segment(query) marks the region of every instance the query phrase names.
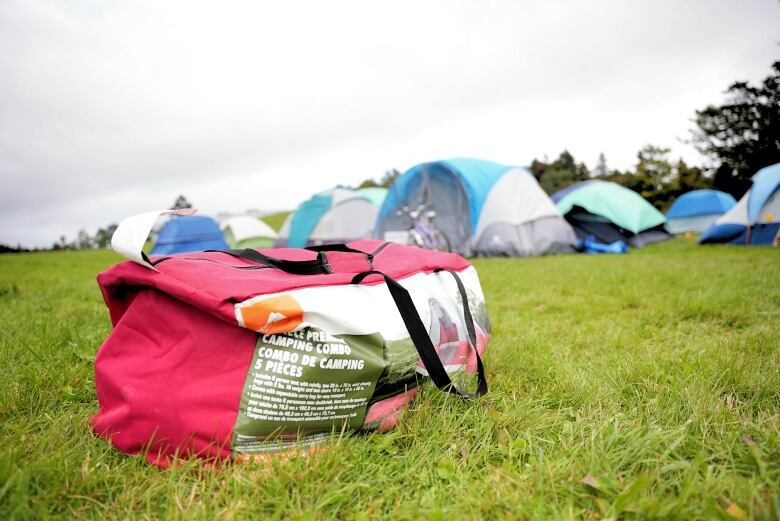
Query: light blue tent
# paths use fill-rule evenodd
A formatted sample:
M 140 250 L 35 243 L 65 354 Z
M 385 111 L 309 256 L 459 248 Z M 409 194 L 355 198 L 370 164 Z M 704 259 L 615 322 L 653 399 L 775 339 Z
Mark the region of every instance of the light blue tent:
M 317 194 L 301 204 L 288 218 L 283 225 L 276 243 L 276 247 L 303 247 L 314 245 L 341 243 L 368 237 L 373 228 L 379 206 L 383 203 L 387 191 L 384 187 L 356 189 L 338 188 Z
M 734 197 L 724 192 L 708 189 L 702 189 L 685 193 L 676 200 L 667 213 L 667 229 L 672 233 L 677 234 L 687 232 L 702 233 L 722 215 L 731 209 L 736 203 Z
M 416 165 L 408 170 L 393 183 L 379 212 L 373 236 L 386 240 L 413 227 L 407 214 L 398 211 L 406 207 L 413 209 L 420 207 L 436 212 L 435 226 L 445 234 L 453 250 L 464 255 L 483 255 L 530 256 L 561 251 L 574 251 L 575 238 L 573 231 L 527 169 L 470 158 L 455 158 Z
M 229 249 L 225 240 L 219 226 L 214 220 L 206 216 L 174 216 L 164 225 L 159 234 L 150 255 L 162 255 L 214 249 L 222 250 Z
M 711 226 L 705 232 L 700 239 L 701 244 L 712 243 L 721 243 L 763 245 L 768 245 L 780 240 L 780 162 L 760 170 L 754 175 L 752 187 L 736 204 L 733 208 L 722 216 Z

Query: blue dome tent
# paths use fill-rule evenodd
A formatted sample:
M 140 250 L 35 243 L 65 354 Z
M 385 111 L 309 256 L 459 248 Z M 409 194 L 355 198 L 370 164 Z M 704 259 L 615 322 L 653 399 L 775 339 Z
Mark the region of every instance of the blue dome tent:
M 162 255 L 214 249 L 224 250 L 229 248 L 218 225 L 212 218 L 205 216 L 173 216 L 161 229 L 150 255 Z
M 391 186 L 377 218 L 373 236 L 382 239 L 389 238 L 411 227 L 408 216 L 398 212 L 402 207 L 416 208 L 421 205 L 436 212 L 435 226 L 446 235 L 453 250 L 464 255 L 503 256 L 531 256 L 563 251 L 574 251 L 575 238 L 573 231 L 527 169 L 470 158 L 457 158 L 416 165 L 405 172 Z
M 701 236 L 700 244 L 721 243 L 763 245 L 769 245 L 776 241 L 780 240 L 780 162 L 760 170 L 753 176 L 753 183 L 750 189 L 737 203 L 733 208 L 722 216 Z
M 736 203 L 734 197 L 724 192 L 708 189 L 702 189 L 685 193 L 676 200 L 667 213 L 667 228 L 671 233 L 676 234 L 687 232 L 702 233 L 722 215 L 731 209 Z

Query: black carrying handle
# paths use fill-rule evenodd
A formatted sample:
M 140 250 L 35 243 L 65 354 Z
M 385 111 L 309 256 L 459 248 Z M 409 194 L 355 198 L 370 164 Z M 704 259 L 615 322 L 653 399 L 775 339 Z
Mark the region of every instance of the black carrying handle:
M 311 246 L 303 248 L 310 251 L 319 252 L 327 252 L 331 251 L 336 252 L 355 253 L 367 256 L 371 259 L 373 257 L 371 253 L 366 252 L 352 248 L 342 243 L 338 243 L 334 244 L 327 244 Z
M 360 273 L 351 279 L 353 284 L 359 284 L 367 277 L 371 275 L 378 275 L 383 277 L 405 325 L 412 341 L 431 379 L 438 388 L 444 391 L 461 396 L 467 399 L 472 399 L 485 395 L 488 391 L 488 386 L 482 361 L 478 351 L 475 328 L 468 304 L 468 300 L 465 288 L 456 272 L 450 269 L 439 268 L 434 272 L 447 271 L 455 278 L 464 308 L 464 316 L 471 346 L 474 350 L 476 358 L 478 383 L 477 390 L 473 393 L 464 392 L 456 388 L 446 371 L 433 345 L 430 337 L 415 307 L 408 290 L 391 277 L 379 271 L 373 270 Z
M 333 252 L 352 253 L 359 254 L 365 257 L 367 263 L 370 269 L 373 269 L 373 263 L 374 257 L 373 253 L 366 252 L 350 247 L 343 243 L 336 243 L 332 244 L 328 244 L 305 247 L 306 250 L 317 252 L 321 254 L 325 252 Z
M 345 244 L 339 243 L 307 247 L 303 249 L 318 253 L 317 259 L 304 261 L 291 261 L 271 257 L 253 249 L 207 250 L 205 251 L 224 253 L 234 257 L 276 268 L 291 274 L 301 275 L 332 274 L 325 252 L 334 251 L 334 252 L 355 253 L 365 256 L 369 265 L 372 266 L 373 254 L 349 247 Z
M 205 251 L 224 253 L 234 257 L 276 268 L 291 274 L 302 275 L 306 275 L 329 274 L 331 271 L 324 253 L 318 252 L 317 259 L 302 261 L 293 261 L 280 259 L 268 256 L 254 249 L 234 249 L 232 250 L 207 250 Z

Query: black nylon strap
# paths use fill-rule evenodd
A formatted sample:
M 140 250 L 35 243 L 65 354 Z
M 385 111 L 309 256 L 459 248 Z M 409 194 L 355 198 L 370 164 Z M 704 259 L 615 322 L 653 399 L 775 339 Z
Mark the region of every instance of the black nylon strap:
M 475 393 L 476 397 L 484 395 L 488 392 L 488 386 L 482 361 L 478 351 L 476 332 L 473 319 L 468 301 L 468 296 L 464 286 L 460 277 L 455 270 L 439 268 L 433 271 L 436 273 L 443 271 L 450 273 L 455 279 L 462 302 L 465 321 L 470 343 L 475 353 L 477 365 L 478 387 Z
M 293 261 L 280 259 L 268 256 L 256 250 L 250 249 L 235 249 L 233 250 L 206 250 L 209 252 L 216 252 L 223 253 L 252 262 L 266 265 L 292 274 L 303 275 L 330 274 L 331 271 L 328 266 L 324 253 L 319 252 L 317 259 L 304 261 Z
M 438 388 L 444 391 L 459 395 L 467 399 L 471 399 L 487 394 L 488 388 L 483 365 L 477 349 L 476 336 L 472 318 L 468 306 L 467 295 L 461 281 L 455 272 L 448 270 L 456 279 L 464 306 L 464 316 L 466 317 L 469 340 L 475 352 L 477 363 L 478 387 L 475 393 L 463 392 L 456 388 L 446 371 L 433 345 L 429 335 L 416 309 L 409 293 L 406 289 L 391 277 L 379 271 L 372 270 L 355 275 L 352 280 L 352 284 L 359 284 L 370 275 L 378 275 L 383 277 L 414 345 L 431 379 Z
M 342 243 L 336 244 L 327 244 L 314 246 L 310 246 L 303 249 L 318 252 L 326 252 L 331 251 L 349 253 L 356 253 L 372 257 L 371 254 L 363 251 L 352 248 Z
M 364 256 L 369 267 L 369 268 L 373 269 L 373 262 L 374 256 L 373 254 L 352 248 L 342 243 L 338 243 L 334 244 L 327 244 L 315 246 L 310 246 L 303 249 L 318 252 L 333 252 L 354 253 L 359 254 Z

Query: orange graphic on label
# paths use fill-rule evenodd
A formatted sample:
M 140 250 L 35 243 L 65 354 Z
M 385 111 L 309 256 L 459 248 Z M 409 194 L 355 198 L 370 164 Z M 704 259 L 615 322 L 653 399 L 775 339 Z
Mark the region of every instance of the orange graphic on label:
M 278 334 L 292 331 L 303 322 L 303 310 L 294 298 L 289 295 L 280 295 L 241 307 L 240 311 L 245 327 L 266 334 Z

